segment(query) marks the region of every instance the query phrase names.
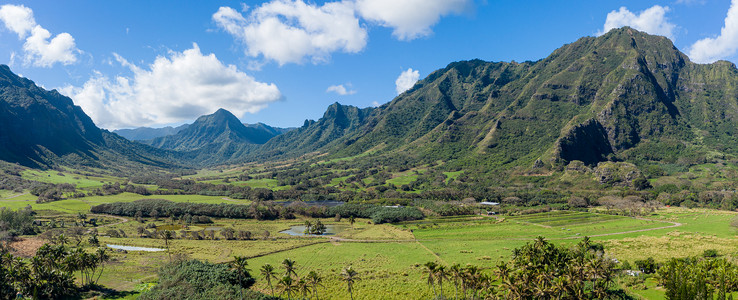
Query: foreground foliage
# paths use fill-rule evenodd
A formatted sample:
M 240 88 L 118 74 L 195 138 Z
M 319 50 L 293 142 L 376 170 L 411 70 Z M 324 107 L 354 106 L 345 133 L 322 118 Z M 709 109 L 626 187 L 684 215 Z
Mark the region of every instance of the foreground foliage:
M 244 260 L 239 264 L 234 264 L 232 268 L 228 265 L 205 262 L 197 260 L 184 260 L 171 263 L 161 268 L 159 272 L 159 284 L 149 291 L 141 295 L 140 300 L 154 299 L 269 299 L 273 298 L 248 289 L 255 281 L 245 267 Z

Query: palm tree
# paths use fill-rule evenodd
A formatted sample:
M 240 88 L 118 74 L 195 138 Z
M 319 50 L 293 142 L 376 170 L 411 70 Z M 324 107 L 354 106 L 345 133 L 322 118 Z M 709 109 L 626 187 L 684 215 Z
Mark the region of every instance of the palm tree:
M 352 295 L 353 290 L 352 288 L 354 283 L 360 279 L 357 272 L 350 266 L 349 266 L 343 270 L 341 274 L 341 280 L 346 282 L 349 294 L 350 294 L 350 299 L 353 300 L 353 293 Z
M 109 254 L 106 252 L 106 248 L 101 247 L 97 249 L 96 253 L 96 257 L 100 266 L 100 272 L 94 282 L 96 285 L 98 281 L 104 270 L 104 265 L 110 258 Z
M 291 276 L 293 275 L 296 277 L 298 277 L 296 273 L 296 268 L 295 261 L 288 258 L 287 258 L 283 260 L 282 264 L 285 269 L 285 276 L 293 277 Z
M 442 284 L 444 279 L 448 279 L 448 271 L 447 271 L 445 266 L 441 265 L 438 265 L 435 270 L 435 276 L 437 279 L 439 283 L 439 287 L 440 293 L 442 299 L 444 298 Z
M 320 298 L 318 296 L 318 287 L 324 287 L 322 283 L 323 278 L 314 271 L 310 271 L 308 275 L 306 277 L 308 282 L 312 288 L 316 298 Z
M 428 274 L 427 281 L 428 285 L 433 289 L 434 294 L 434 298 L 437 298 L 437 292 L 434 285 L 436 281 L 436 268 L 439 266 L 434 262 L 430 261 L 424 264 L 424 265 L 427 269 Z
M 304 234 L 307 235 L 311 233 L 312 224 L 311 221 L 307 220 L 305 220 L 304 225 L 305 223 L 305 227 Z
M 241 298 L 243 298 L 243 280 L 246 276 L 250 270 L 247 267 L 248 263 L 246 257 L 238 256 L 234 256 L 234 261 L 231 262 L 231 266 L 234 271 L 238 274 L 239 278 L 239 290 L 241 294 Z
M 280 280 L 278 284 L 278 285 L 282 287 L 282 294 L 286 293 L 288 299 L 291 299 L 292 293 L 293 293 L 295 288 L 294 281 L 290 276 L 285 275 Z
M 173 234 L 172 231 L 168 230 L 164 230 L 163 239 L 164 237 L 165 244 L 169 258 L 170 262 L 171 262 L 170 244 L 170 240 L 174 239 L 173 238 Z
M 274 290 L 271 281 L 272 278 L 277 279 L 276 276 L 276 272 L 274 271 L 274 267 L 269 264 L 266 264 L 261 267 L 260 271 L 262 276 L 266 279 L 268 284 L 270 287 L 272 296 L 274 296 Z
M 454 284 L 455 288 L 455 299 L 458 299 L 458 287 L 463 275 L 463 271 L 459 263 L 452 265 L 449 269 L 449 274 L 450 274 Z
M 310 291 L 310 286 L 308 281 L 307 281 L 303 278 L 302 278 L 298 280 L 296 284 L 296 289 L 302 293 L 303 297 L 303 299 L 307 299 L 308 298 L 308 294 Z
M 351 216 L 349 216 L 348 221 L 350 224 L 353 231 L 353 226 L 355 222 L 355 218 L 352 214 Z

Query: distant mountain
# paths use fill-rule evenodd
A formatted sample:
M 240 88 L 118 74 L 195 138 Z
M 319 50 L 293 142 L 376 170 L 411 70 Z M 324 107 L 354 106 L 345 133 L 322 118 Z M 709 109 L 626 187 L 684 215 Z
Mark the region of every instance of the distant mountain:
M 455 62 L 421 80 L 412 88 L 381 107 L 362 109 L 333 104 L 318 122 L 306 122 L 303 127 L 273 139 L 251 154 L 253 158 L 296 156 L 312 151 L 338 157 L 372 153 L 371 157 L 410 157 L 413 164 L 429 164 L 443 160 L 448 167 L 465 167 L 486 170 L 506 169 L 533 170 L 559 169 L 572 161 L 581 161 L 590 166 L 608 160 L 633 162 L 639 165 L 680 164 L 685 165 L 718 159 L 737 158 L 738 148 L 738 71 L 732 63 L 721 61 L 711 64 L 694 64 L 665 37 L 650 35 L 625 27 L 597 37 L 586 37 L 557 49 L 547 58 L 534 62 L 487 62 L 479 60 Z
M 174 135 L 190 126 L 190 124 L 185 124 L 175 127 L 168 126 L 160 128 L 140 127 L 133 129 L 122 129 L 114 130 L 113 132 L 129 140 L 143 142 L 147 144 L 152 142 L 153 139 L 170 135 Z M 274 127 L 261 123 L 251 124 L 243 123 L 244 126 L 265 132 L 270 135 L 275 136 L 290 131 L 296 128 L 284 128 Z
M 187 160 L 198 166 L 231 162 L 245 159 L 250 152 L 274 137 L 288 130 L 269 126 L 261 123 L 250 125 L 241 123 L 237 117 L 225 109 L 220 109 L 212 114 L 199 117 L 195 122 L 173 135 L 165 136 L 142 142 L 158 148 L 186 153 Z
M 334 103 L 328 107 L 322 118 L 317 121 L 310 120 L 306 120 L 303 126 L 278 136 L 270 140 L 263 146 L 259 148 L 251 159 L 261 158 L 278 157 L 285 154 L 290 156 L 299 155 L 315 151 L 344 136 L 359 129 L 365 123 L 367 118 L 375 109 L 372 107 L 362 109 L 352 106 L 342 105 L 338 103 Z
M 5 65 L 0 65 L 0 160 L 16 163 L 32 167 L 48 167 L 59 164 L 100 167 L 104 165 L 109 169 L 124 168 L 145 165 L 160 167 L 176 167 L 168 158 L 171 154 L 146 146 L 134 144 L 114 134 L 98 128 L 80 107 L 74 105 L 71 99 L 60 94 L 56 90 L 48 91 L 37 86 L 30 80 L 17 76 Z
M 148 144 L 158 148 L 180 151 L 191 151 L 215 144 L 262 144 L 264 143 L 279 133 L 277 129 L 264 125 L 245 126 L 238 118 L 228 111 L 224 109 L 220 109 L 212 114 L 199 117 L 195 122 L 176 134 L 157 138 Z
M 185 124 L 175 127 L 168 126 L 161 128 L 139 127 L 134 129 L 122 129 L 114 130 L 113 132 L 129 140 L 134 141 L 141 141 L 148 140 L 169 135 L 173 135 L 186 128 L 190 125 L 188 124 Z

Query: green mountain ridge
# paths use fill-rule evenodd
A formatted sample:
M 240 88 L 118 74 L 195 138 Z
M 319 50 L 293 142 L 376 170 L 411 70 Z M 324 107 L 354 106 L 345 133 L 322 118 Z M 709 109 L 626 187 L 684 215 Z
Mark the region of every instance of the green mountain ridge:
M 18 76 L 11 72 L 8 66 L 0 65 L 0 160 L 16 163 L 27 166 L 47 168 L 57 165 L 66 165 L 103 168 L 113 171 L 142 169 L 147 167 L 166 168 L 182 167 L 171 159 L 173 153 L 130 142 L 117 135 L 98 128 L 79 106 L 75 106 L 71 99 L 60 94 L 55 90 L 47 91 L 35 85 L 33 81 Z
M 154 139 L 151 143 L 156 149 L 132 142 L 97 128 L 87 116 L 66 97 L 35 87 L 31 81 L 13 75 L 6 66 L 2 70 L 0 113 L 2 125 L 0 159 L 30 165 L 47 166 L 48 157 L 73 157 L 78 161 L 97 160 L 101 150 L 110 157 L 127 152 L 126 160 L 156 166 L 173 165 L 204 166 L 285 159 L 309 155 L 330 158 L 357 157 L 376 160 L 398 159 L 411 166 L 442 163 L 448 169 L 470 168 L 477 172 L 511 171 L 528 174 L 541 174 L 560 169 L 577 160 L 591 167 L 606 161 L 623 161 L 641 166 L 675 164 L 686 166 L 710 161 L 734 159 L 738 153 L 738 141 L 734 138 L 738 124 L 738 71 L 732 63 L 721 61 L 711 64 L 694 64 L 665 37 L 650 35 L 624 26 L 597 37 L 585 37 L 559 48 L 546 58 L 533 62 L 489 62 L 478 60 L 454 62 L 419 81 L 412 88 L 380 107 L 359 108 L 337 103 L 330 105 L 319 121 L 306 120 L 302 127 L 286 132 L 261 124 L 245 125 L 225 109 L 203 117 L 175 134 Z M 30 140 L 36 136 L 21 136 L 24 128 L 40 131 L 39 140 Z
M 534 62 L 487 62 L 479 60 L 455 62 L 419 81 L 413 88 L 386 104 L 366 112 L 347 130 L 335 130 L 327 127 L 332 121 L 328 112 L 322 119 L 267 143 L 255 153 L 287 156 L 307 153 L 303 147 L 291 147 L 293 151 L 284 151 L 283 145 L 299 145 L 307 140 L 321 141 L 308 143 L 311 151 L 328 154 L 332 157 L 345 157 L 371 153 L 388 156 L 405 155 L 419 165 L 443 160 L 460 166 L 473 164 L 482 170 L 503 169 L 558 169 L 575 160 L 591 165 L 608 160 L 647 163 L 674 163 L 676 152 L 682 159 L 697 162 L 709 156 L 735 155 L 737 142 L 733 137 L 738 124 L 735 86 L 738 81 L 738 72 L 733 64 L 724 61 L 703 65 L 693 63 L 665 37 L 649 35 L 624 26 L 599 37 L 586 37 L 557 49 L 547 58 Z M 349 110 L 360 109 L 333 104 L 328 111 L 336 106 Z

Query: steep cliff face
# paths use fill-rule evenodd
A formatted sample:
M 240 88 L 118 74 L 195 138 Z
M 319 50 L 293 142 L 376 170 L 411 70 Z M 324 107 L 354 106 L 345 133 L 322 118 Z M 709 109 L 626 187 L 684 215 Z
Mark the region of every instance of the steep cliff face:
M 99 129 L 80 107 L 74 105 L 71 99 L 60 94 L 55 90 L 47 91 L 37 86 L 31 81 L 16 75 L 6 66 L 0 64 L 0 160 L 16 163 L 31 167 L 47 167 L 58 165 L 89 166 L 103 168 L 110 171 L 119 171 L 125 169 L 143 169 L 149 167 L 179 167 L 170 158 L 175 155 L 154 149 L 150 147 L 130 142 L 112 133 Z
M 732 64 L 725 62 L 703 65 L 694 64 L 665 37 L 650 35 L 625 27 L 613 30 L 599 37 L 585 37 L 556 50 L 548 57 L 537 62 L 511 63 L 475 60 L 451 63 L 445 68 L 434 72 L 394 100 L 371 111 L 358 126 L 341 127 L 350 129 L 315 144 L 314 131 L 325 126 L 325 120 L 306 124 L 305 128 L 283 138 L 295 141 L 311 141 L 305 144 L 313 150 L 337 156 L 352 156 L 364 153 L 375 155 L 405 155 L 415 158 L 417 164 L 439 161 L 462 161 L 463 166 L 473 163 L 494 168 L 528 167 L 538 160 L 545 167 L 561 168 L 571 161 L 582 161 L 591 166 L 606 160 L 644 160 L 657 162 L 666 158 L 662 153 L 642 154 L 661 145 L 684 144 L 686 151 L 698 156 L 707 149 L 725 154 L 738 155 L 738 141 L 731 137 L 738 133 L 738 71 Z M 279 141 L 275 140 L 264 149 L 275 149 Z M 289 153 L 289 149 L 283 148 L 279 153 Z
M 51 156 L 62 156 L 75 153 L 90 156 L 94 145 L 99 145 L 103 143 L 102 132 L 83 111 L 80 107 L 74 105 L 72 100 L 60 94 L 56 91 L 47 91 L 36 86 L 32 81 L 18 76 L 11 72 L 7 66 L 1 64 L 0 69 L 0 160 L 15 162 L 30 166 L 47 166 L 46 157 Z

